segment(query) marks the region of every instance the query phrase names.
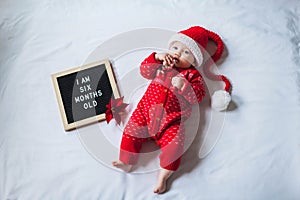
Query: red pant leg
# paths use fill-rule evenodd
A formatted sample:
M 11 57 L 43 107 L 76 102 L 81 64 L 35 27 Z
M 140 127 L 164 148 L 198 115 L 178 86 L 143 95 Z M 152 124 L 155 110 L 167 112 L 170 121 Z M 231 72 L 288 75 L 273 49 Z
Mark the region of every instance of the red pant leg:
M 128 122 L 124 130 L 121 143 L 121 146 L 119 159 L 124 163 L 133 165 L 137 163 L 138 156 L 140 152 L 142 145 L 143 142 L 147 139 L 148 135 L 148 133 L 146 119 L 143 114 L 142 110 L 139 105 L 134 112 L 133 112 L 131 117 Z
M 161 148 L 160 162 L 160 166 L 165 169 L 176 171 L 178 168 L 180 164 L 182 155 L 184 150 L 184 138 L 185 130 L 183 124 L 178 123 L 169 127 L 163 134 L 161 138 L 157 141 L 157 143 Z

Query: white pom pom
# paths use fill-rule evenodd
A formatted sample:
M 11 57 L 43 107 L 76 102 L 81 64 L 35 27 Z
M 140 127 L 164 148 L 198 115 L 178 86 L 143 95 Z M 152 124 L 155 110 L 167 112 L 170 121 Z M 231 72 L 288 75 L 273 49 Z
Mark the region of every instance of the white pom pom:
M 231 100 L 231 96 L 227 91 L 221 90 L 217 90 L 219 91 L 215 91 L 211 98 L 211 104 L 212 108 L 218 111 L 221 111 L 226 110 Z

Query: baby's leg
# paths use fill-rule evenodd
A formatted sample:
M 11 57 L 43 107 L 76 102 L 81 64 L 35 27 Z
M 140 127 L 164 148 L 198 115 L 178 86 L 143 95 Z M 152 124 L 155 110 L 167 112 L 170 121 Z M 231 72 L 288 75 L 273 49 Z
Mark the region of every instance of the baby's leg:
M 161 151 L 160 158 L 160 166 L 165 169 L 175 171 L 177 170 L 180 164 L 182 155 L 183 155 L 184 149 L 184 137 L 185 129 L 183 125 L 181 127 L 179 123 L 169 127 L 162 135 L 160 139 L 156 142 L 160 147 Z
M 162 152 L 160 156 L 160 164 L 162 168 L 159 174 L 157 185 L 154 190 L 154 192 L 160 194 L 166 191 L 166 184 L 168 179 L 172 174 L 173 172 L 177 170 L 180 164 L 182 155 L 183 154 L 184 134 L 184 127 L 179 124 L 174 124 L 176 125 L 171 126 L 165 131 L 161 137 L 157 142 L 157 143 L 160 147 Z
M 168 179 L 173 173 L 173 171 L 165 169 L 161 169 L 159 173 L 157 184 L 154 190 L 154 193 L 156 193 L 160 194 L 165 192 L 166 190 L 166 184 Z
M 143 140 L 142 138 L 137 138 L 132 136 L 125 133 L 123 133 L 123 135 L 121 143 L 121 147 L 120 151 L 119 160 L 115 161 L 112 162 L 112 165 L 116 167 L 121 169 L 126 172 L 130 172 L 130 169 L 131 171 L 133 165 L 137 163 L 138 157 L 138 155 L 142 146 Z
M 147 132 L 147 126 L 145 118 L 143 116 L 143 112 L 142 114 L 141 110 L 138 105 L 138 107 L 133 113 L 124 130 L 121 143 L 120 150 L 119 160 L 117 161 L 112 162 L 112 165 L 125 171 L 125 172 L 129 172 L 132 168 L 133 165 L 137 163 L 138 158 L 142 145 L 142 144 L 145 140 L 145 139 Z

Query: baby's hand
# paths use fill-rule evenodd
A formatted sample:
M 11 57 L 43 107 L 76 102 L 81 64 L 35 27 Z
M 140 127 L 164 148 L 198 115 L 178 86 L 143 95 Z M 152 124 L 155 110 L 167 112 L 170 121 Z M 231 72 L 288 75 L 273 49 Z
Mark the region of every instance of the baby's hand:
M 184 84 L 184 79 L 180 77 L 176 76 L 174 77 L 173 77 L 171 82 L 173 86 L 179 89 L 180 90 L 183 88 Z
M 171 54 L 165 53 L 159 53 L 155 54 L 155 59 L 161 62 L 162 62 L 163 66 L 165 66 L 164 69 L 167 68 L 172 68 L 174 65 L 174 58 Z

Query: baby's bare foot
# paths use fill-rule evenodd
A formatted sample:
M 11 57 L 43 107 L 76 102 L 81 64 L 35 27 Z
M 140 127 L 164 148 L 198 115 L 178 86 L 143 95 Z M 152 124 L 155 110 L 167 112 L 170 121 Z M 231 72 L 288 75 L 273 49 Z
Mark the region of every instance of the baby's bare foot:
M 130 172 L 130 171 L 132 167 L 132 165 L 130 165 L 126 164 L 119 160 L 117 161 L 113 161 L 112 164 L 114 166 L 121 169 L 126 172 Z
M 165 192 L 166 190 L 166 183 L 169 177 L 172 175 L 173 171 L 164 169 L 160 169 L 162 170 L 160 171 L 157 184 L 154 190 L 154 193 L 161 194 Z
M 157 184 L 153 192 L 159 194 L 160 194 L 164 193 L 166 189 L 166 180 L 159 180 L 157 183 Z

